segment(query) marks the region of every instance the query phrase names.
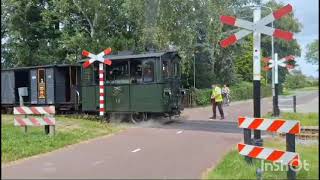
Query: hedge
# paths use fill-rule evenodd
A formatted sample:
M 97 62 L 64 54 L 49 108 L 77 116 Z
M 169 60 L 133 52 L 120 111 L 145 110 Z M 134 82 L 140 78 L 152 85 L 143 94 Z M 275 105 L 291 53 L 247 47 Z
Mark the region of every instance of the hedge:
M 244 100 L 248 99 L 252 99 L 253 91 L 253 87 L 252 83 L 244 82 L 243 82 L 236 85 L 230 87 L 231 99 L 233 101 Z M 195 100 L 197 105 L 201 106 L 210 104 L 210 99 L 212 90 L 210 89 L 195 89 L 193 93 L 195 96 Z M 267 97 L 272 95 L 272 90 L 270 85 L 266 86 L 261 86 L 261 96 L 263 97 Z

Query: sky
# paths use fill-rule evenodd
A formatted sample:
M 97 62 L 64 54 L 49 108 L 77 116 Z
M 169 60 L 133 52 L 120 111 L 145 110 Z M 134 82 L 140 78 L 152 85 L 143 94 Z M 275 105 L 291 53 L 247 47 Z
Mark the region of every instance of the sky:
M 306 63 L 305 58 L 306 49 L 306 45 L 319 38 L 319 0 L 275 0 L 278 2 L 282 2 L 286 5 L 287 4 L 291 4 L 293 7 L 293 11 L 295 15 L 295 16 L 303 26 L 301 32 L 294 35 L 300 45 L 302 51 L 301 56 L 300 58 L 296 58 L 297 64 L 299 65 L 298 70 L 300 67 L 300 69 L 304 75 L 310 76 L 319 77 L 319 74 L 317 70 L 318 68 L 318 64 L 317 66 Z M 268 0 L 264 0 L 263 3 L 268 2 Z

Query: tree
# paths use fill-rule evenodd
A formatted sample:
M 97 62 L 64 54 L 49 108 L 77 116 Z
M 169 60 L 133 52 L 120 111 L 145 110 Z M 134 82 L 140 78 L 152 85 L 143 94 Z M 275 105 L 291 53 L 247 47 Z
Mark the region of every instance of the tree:
M 319 40 L 317 40 L 319 39 L 315 40 L 309 44 L 307 45 L 306 50 L 307 50 L 306 55 L 305 57 L 307 62 L 312 64 L 317 65 L 319 64 Z
M 300 70 L 293 70 L 291 74 L 288 74 L 285 82 L 284 83 L 284 87 L 291 89 L 302 88 L 307 86 L 308 85 L 307 80 L 305 74 L 304 76 Z

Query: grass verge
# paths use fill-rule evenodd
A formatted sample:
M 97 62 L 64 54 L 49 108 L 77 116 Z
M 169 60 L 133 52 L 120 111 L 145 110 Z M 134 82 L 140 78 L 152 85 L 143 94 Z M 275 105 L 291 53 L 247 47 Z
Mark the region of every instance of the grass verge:
M 286 166 L 281 166 L 257 159 L 254 159 L 253 164 L 249 165 L 245 162 L 244 157 L 238 154 L 237 150 L 231 150 L 216 167 L 208 172 L 204 175 L 203 179 L 256 179 L 256 169 L 260 168 L 264 170 L 263 175 L 263 179 L 286 179 Z M 296 150 L 299 154 L 301 158 L 302 163 L 305 164 L 305 168 L 301 168 L 301 170 L 297 172 L 297 179 L 319 179 L 319 153 L 318 142 L 312 144 L 296 144 Z M 265 140 L 264 146 L 272 148 L 285 150 L 285 140 L 280 138 L 275 139 L 271 139 Z
M 286 112 L 282 112 L 279 118 L 287 120 L 296 120 L 300 121 L 302 127 L 303 126 L 319 126 L 319 114 L 317 113 L 298 113 Z M 264 117 L 271 118 L 272 118 L 271 113 L 269 113 Z
M 121 125 L 101 123 L 96 120 L 81 119 L 73 117 L 60 116 L 56 116 L 57 121 L 56 128 L 56 135 L 51 137 L 44 134 L 44 127 L 28 127 L 28 132 L 25 134 L 22 128 L 13 125 L 13 115 L 1 115 L 1 137 L 2 163 L 5 163 L 17 160 L 23 158 L 43 153 L 48 152 L 73 144 L 96 137 L 111 134 L 119 131 L 125 128 L 125 126 Z

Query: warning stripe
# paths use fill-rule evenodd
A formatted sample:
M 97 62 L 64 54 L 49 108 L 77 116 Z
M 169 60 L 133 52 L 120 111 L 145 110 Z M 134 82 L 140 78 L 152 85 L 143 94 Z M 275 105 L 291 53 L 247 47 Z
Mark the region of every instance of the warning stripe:
M 43 114 L 55 114 L 55 106 L 39 107 L 33 107 L 35 106 L 31 107 L 22 106 L 20 107 L 14 107 L 14 112 L 15 116 L 17 114 L 34 114 L 38 115 Z
M 99 102 L 99 115 L 102 116 L 104 115 L 104 85 L 103 87 L 104 83 L 104 79 L 103 77 L 104 71 L 104 67 L 103 63 L 100 63 L 99 66 L 99 76 L 103 78 L 100 78 L 99 84 L 100 86 L 99 95 L 100 93 Z
M 55 125 L 55 118 L 53 117 L 30 117 L 24 118 L 17 116 L 15 117 L 14 118 L 14 125 L 17 126 L 33 126 L 50 125 Z
M 107 55 L 111 54 L 112 50 L 111 48 L 108 48 L 104 50 L 104 54 Z
M 109 59 L 105 59 L 104 62 L 104 64 L 106 64 L 110 66 L 112 65 L 112 61 Z
M 233 25 L 231 26 L 235 25 L 236 19 L 235 17 L 231 16 L 226 16 L 222 15 L 224 16 L 220 16 L 220 21 L 225 24 L 229 25 Z
M 238 151 L 240 155 L 249 156 L 247 157 L 262 159 L 274 162 L 277 162 L 286 165 L 298 166 L 300 165 L 300 161 L 298 153 L 292 152 L 284 151 L 273 149 L 257 146 L 250 145 L 239 143 L 238 146 Z
M 289 41 L 293 39 L 293 33 L 286 31 L 281 30 L 279 29 L 275 29 L 273 33 L 273 36 L 278 38 L 281 39 L 287 40 Z
M 301 122 L 294 120 L 272 119 L 259 118 L 239 117 L 238 117 L 238 127 L 241 128 L 246 128 L 256 130 L 263 130 L 271 132 L 284 133 L 296 134 L 300 133 L 300 128 L 301 130 L 300 123 Z
M 292 7 L 290 4 L 287 5 L 281 8 L 274 12 L 273 11 L 273 15 L 275 19 L 279 19 L 292 11 L 293 8 Z

